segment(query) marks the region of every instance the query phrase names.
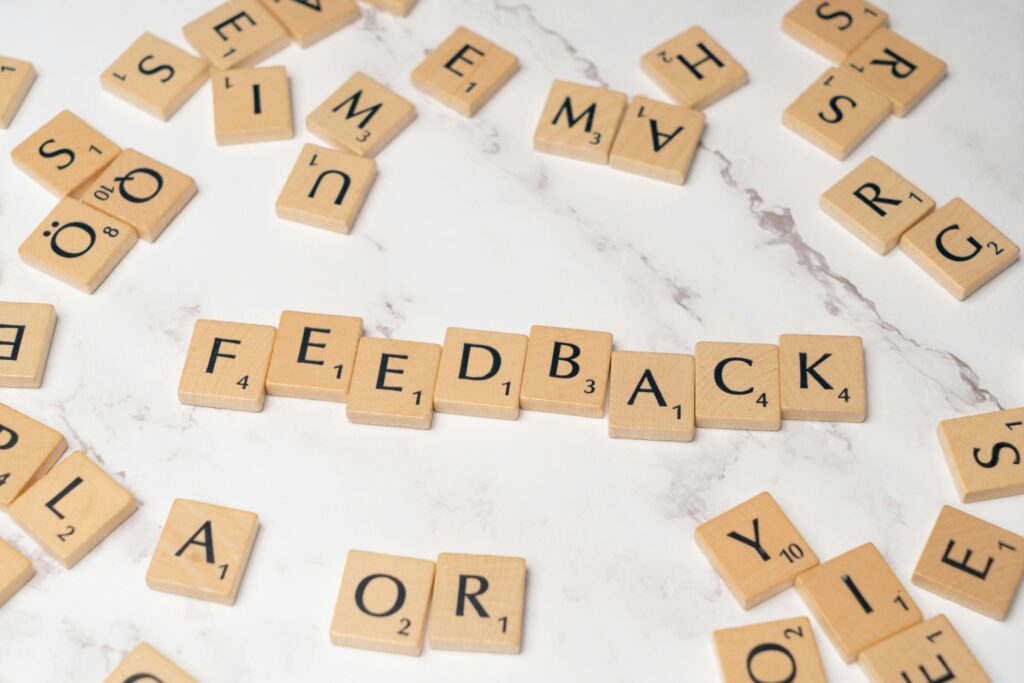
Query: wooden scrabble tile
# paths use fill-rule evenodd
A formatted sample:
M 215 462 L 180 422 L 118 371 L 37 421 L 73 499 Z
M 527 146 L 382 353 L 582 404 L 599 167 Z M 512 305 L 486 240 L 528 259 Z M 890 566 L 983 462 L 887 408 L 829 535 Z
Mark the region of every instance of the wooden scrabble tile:
M 35 79 L 36 74 L 32 63 L 0 55 L 0 129 L 7 129 L 10 125 Z
M 283 27 L 258 0 L 229 0 L 183 27 L 185 37 L 195 50 L 207 60 L 215 70 L 221 70 L 252 66 L 283 49 L 289 43 L 289 38 Z
M 415 107 L 408 101 L 362 72 L 356 72 L 307 117 L 306 124 L 310 131 L 327 142 L 358 155 L 372 158 L 389 143 L 417 117 Z
M 537 151 L 600 164 L 607 164 L 612 145 L 626 106 L 626 95 L 620 92 L 557 80 L 553 84 L 534 134 L 533 146 Z
M 871 683 L 936 683 L 958 681 L 973 683 L 992 683 L 987 675 L 952 625 L 944 615 L 937 615 L 865 650 L 858 659 L 862 669 Z
M 844 159 L 876 128 L 889 116 L 892 106 L 889 100 L 847 73 L 835 68 L 829 70 L 794 101 L 785 111 L 783 117 L 783 124 L 802 137 L 838 159 Z
M 714 631 L 713 638 L 723 683 L 750 683 L 758 681 L 799 681 L 803 683 L 827 683 L 810 621 L 805 616 Z
M 524 335 L 449 327 L 446 332 L 440 360 L 437 380 L 433 398 L 434 410 L 438 412 L 514 420 L 519 417 L 521 388 L 527 349 L 528 337 Z
M 79 450 L 61 461 L 20 495 L 9 507 L 11 517 L 66 568 L 71 568 L 136 511 L 137 504 L 131 493 L 116 482 Z
M 866 419 L 867 406 L 864 354 L 862 338 L 854 336 L 805 335 L 780 335 L 779 340 L 779 352 L 782 418 L 786 420 L 807 420 L 837 422 L 862 422 Z
M 417 656 L 421 654 L 428 610 L 434 581 L 435 562 L 419 559 L 351 550 L 348 555 L 331 625 L 331 640 L 334 645 L 351 647 Z
M 154 242 L 169 224 L 197 193 L 197 187 L 193 178 L 132 149 L 126 149 L 89 185 L 83 198 L 83 202 L 133 226 L 140 238 L 148 242 Z
M 0 402 L 0 507 L 8 506 L 29 486 L 50 470 L 67 448 L 66 440 L 62 434 Z
M 846 58 L 842 67 L 885 96 L 892 101 L 894 114 L 899 117 L 905 116 L 936 86 L 946 73 L 946 63 L 888 28 L 883 27 L 875 31 Z
M 430 343 L 363 337 L 357 351 L 347 404 L 347 417 L 351 422 L 363 424 L 427 429 L 431 426 L 433 411 L 433 396 L 440 359 L 441 347 Z
M 434 649 L 518 654 L 521 648 L 525 596 L 526 562 L 523 558 L 483 555 L 440 553 L 437 562 L 429 631 L 430 648 Z
M 697 544 L 743 608 L 749 609 L 792 586 L 796 577 L 819 564 L 818 558 L 769 492 L 763 492 L 697 527 L 695 537 Z
M 197 683 L 197 681 L 149 644 L 142 642 L 125 657 L 117 668 L 105 679 L 103 683 Z
M 913 584 L 995 619 L 1005 619 L 1024 574 L 1024 537 L 949 506 L 943 506 L 913 574 Z
M 472 117 L 505 85 L 518 70 L 518 60 L 515 55 L 467 28 L 459 26 L 441 45 L 427 56 L 412 73 L 412 82 L 419 89 L 464 116 Z
M 36 574 L 31 562 L 11 545 L 0 539 L 0 608 Z
M 821 209 L 877 253 L 886 254 L 897 245 L 901 236 L 915 224 L 934 210 L 935 202 L 931 197 L 912 184 L 876 157 L 869 157 L 824 193 L 819 200 Z
M 781 403 L 779 369 L 779 351 L 776 345 L 721 342 L 698 342 L 695 349 L 696 368 L 695 391 L 695 423 L 697 427 L 778 431 L 781 426 Z
M 53 305 L 19 302 L 0 302 L 0 387 L 37 388 L 41 386 L 57 317 Z
M 519 405 L 524 409 L 589 417 L 603 417 L 609 376 L 612 347 L 611 333 L 534 325 L 531 329 L 527 350 Z
M 181 498 L 174 501 L 146 574 L 146 584 L 154 590 L 230 605 L 234 604 L 248 563 L 259 527 L 258 517 L 255 513 Z
M 345 402 L 348 397 L 357 348 L 362 335 L 363 323 L 361 318 L 290 311 L 283 311 L 280 317 L 266 380 L 267 393 L 271 395 L 339 402 Z
M 403 17 L 408 16 L 419 0 L 365 0 L 371 5 L 379 9 Z
M 613 351 L 611 355 L 609 393 L 609 435 L 614 438 L 645 439 L 667 441 L 692 441 L 694 434 L 694 356 L 682 354 Z
M 888 14 L 878 7 L 862 0 L 832 0 L 826 3 L 819 0 L 801 0 L 783 19 L 782 29 L 786 34 L 835 63 L 839 63 L 875 31 L 888 23 Z
M 641 68 L 648 77 L 678 102 L 694 109 L 701 109 L 719 100 L 747 83 L 748 79 L 747 71 L 724 48 L 699 26 L 694 26 L 663 43 L 644 55 L 641 60 Z
M 265 383 L 276 334 L 275 328 L 269 326 L 208 320 L 196 320 L 178 390 L 179 400 L 184 404 L 256 412 L 262 411 L 266 393 Z
M 291 139 L 293 134 L 290 88 L 285 67 L 277 66 L 215 72 L 212 79 L 216 143 L 223 145 Z
M 128 47 L 107 70 L 101 74 L 100 83 L 105 90 L 163 121 L 169 120 L 192 96 L 205 82 L 209 74 L 208 66 L 205 61 L 146 31 Z
M 611 150 L 609 163 L 613 168 L 676 184 L 683 184 L 704 129 L 704 114 L 686 107 L 671 105 L 647 98 L 638 96 L 631 101 Z
M 961 500 L 966 503 L 1008 496 L 1024 494 L 1024 467 L 1021 462 L 1024 457 L 1024 407 L 946 420 L 939 423 L 938 430 L 939 439 Z
M 306 48 L 361 18 L 361 12 L 354 0 L 264 0 L 264 4 L 301 48 Z
M 376 165 L 374 160 L 310 144 L 305 144 L 275 204 L 278 217 L 303 224 L 346 234 L 350 232 L 376 176 Z
M 918 223 L 903 235 L 900 241 L 901 249 L 918 265 L 957 299 L 963 301 L 1019 259 L 1020 247 L 996 228 L 962 199 L 958 197 Z
M 921 621 L 921 612 L 874 545 L 867 543 L 824 563 L 797 577 L 795 583 L 798 592 L 845 661 L 850 664 L 867 648 L 888 638 Z
M 128 224 L 71 198 L 64 198 L 26 239 L 19 247 L 19 255 L 23 262 L 86 293 L 93 293 L 108 276 L 138 240 L 137 232 Z
M 56 196 L 64 197 L 85 183 L 110 163 L 120 153 L 120 148 L 71 112 L 64 110 L 23 141 L 10 152 L 15 165 Z

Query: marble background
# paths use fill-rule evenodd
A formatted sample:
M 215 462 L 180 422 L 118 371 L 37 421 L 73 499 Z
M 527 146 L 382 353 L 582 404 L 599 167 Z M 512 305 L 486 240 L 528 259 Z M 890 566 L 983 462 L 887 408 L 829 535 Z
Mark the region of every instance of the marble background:
M 100 91 L 98 74 L 145 29 L 184 45 L 180 27 L 213 4 L 204 1 L 44 0 L 5 8 L 0 33 L 2 52 L 33 61 L 41 74 L 11 129 L 0 134 L 0 298 L 52 302 L 60 314 L 45 383 L 40 390 L 0 389 L 0 399 L 61 430 L 139 498 L 141 510 L 72 571 L 62 570 L 4 514 L 0 534 L 31 557 L 39 575 L 0 612 L 0 681 L 100 681 L 141 638 L 150 641 L 203 681 L 717 681 L 711 630 L 808 613 L 793 590 L 744 613 L 691 540 L 696 524 L 765 489 L 772 491 L 822 559 L 873 540 L 906 584 L 941 505 L 959 503 L 934 433 L 939 419 L 1024 404 L 1024 267 L 1019 264 L 963 304 L 953 299 L 898 251 L 880 258 L 818 211 L 819 194 L 869 154 L 880 156 L 941 202 L 960 195 L 1020 244 L 1024 182 L 1024 56 L 1021 3 L 886 0 L 893 27 L 949 62 L 950 74 L 910 117 L 889 120 L 845 163 L 837 162 L 781 126 L 783 108 L 829 65 L 779 30 L 788 1 L 425 0 L 405 21 L 364 8 L 363 20 L 304 52 L 293 45 L 267 62 L 289 68 L 297 128 L 295 140 L 220 148 L 214 144 L 209 86 L 165 124 Z M 440 342 L 447 325 L 524 332 L 534 323 L 612 331 L 619 349 L 691 352 L 697 340 L 763 341 L 791 332 L 861 334 L 867 350 L 870 417 L 864 425 L 786 423 L 780 433 L 700 430 L 691 445 L 610 440 L 605 421 L 525 412 L 517 424 L 440 414 L 429 433 L 351 425 L 337 404 L 270 398 L 262 415 L 179 405 L 175 393 L 192 325 L 200 317 L 274 325 L 282 308 L 360 315 L 369 334 Z M 9 149 L 64 106 L 72 109 L 121 145 L 138 149 L 197 177 L 200 194 L 156 244 L 139 243 L 96 294 L 88 297 L 21 264 L 16 247 L 56 202 L 9 162 Z M 708 126 L 686 186 L 678 187 L 531 151 L 532 132 L 552 79 L 568 79 L 663 98 L 638 68 L 641 53 L 693 23 L 702 25 L 749 68 L 751 83 L 707 110 Z M 430 558 L 443 550 L 522 555 L 529 568 L 524 650 L 520 657 L 434 652 L 411 658 L 331 647 L 328 628 L 346 551 L 352 548 Z M 272 205 L 308 133 L 305 115 L 358 68 L 415 102 L 420 118 L 378 157 L 379 176 L 353 233 L 346 237 L 277 220 Z M 143 575 L 172 501 L 180 496 L 257 511 L 263 524 L 237 605 L 229 608 L 148 590 Z M 412 89 L 408 74 L 460 22 L 518 54 L 523 69 L 476 118 L 466 120 Z M 925 614 L 947 613 L 996 682 L 1018 678 L 1024 604 L 1000 624 L 911 586 Z M 970 505 L 969 512 L 1024 533 L 1021 497 Z M 830 681 L 863 681 L 815 629 Z

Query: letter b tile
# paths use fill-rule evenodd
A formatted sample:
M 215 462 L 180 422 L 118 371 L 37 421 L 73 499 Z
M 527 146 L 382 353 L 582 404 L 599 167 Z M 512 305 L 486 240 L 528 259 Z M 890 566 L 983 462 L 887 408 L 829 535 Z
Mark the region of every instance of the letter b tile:
M 601 418 L 604 414 L 612 348 L 612 337 L 611 333 L 541 326 L 532 326 L 529 339 L 520 402 L 523 409 Z

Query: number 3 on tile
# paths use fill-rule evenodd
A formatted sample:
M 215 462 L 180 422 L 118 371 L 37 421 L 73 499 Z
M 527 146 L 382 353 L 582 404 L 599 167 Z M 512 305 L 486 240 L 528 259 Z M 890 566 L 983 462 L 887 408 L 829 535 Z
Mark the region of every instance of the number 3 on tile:
M 596 389 L 596 384 L 594 379 L 586 379 L 586 387 L 584 391 L 585 394 L 593 394 Z

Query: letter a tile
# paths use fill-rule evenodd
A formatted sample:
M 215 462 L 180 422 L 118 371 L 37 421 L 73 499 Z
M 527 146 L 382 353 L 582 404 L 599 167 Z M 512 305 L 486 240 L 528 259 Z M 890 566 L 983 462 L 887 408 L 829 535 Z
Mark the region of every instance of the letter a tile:
M 747 71 L 727 51 L 699 26 L 694 26 L 653 49 L 642 57 L 641 67 L 649 77 L 678 102 L 696 109 L 701 109 L 719 100 L 747 83 L 748 79 Z
M 347 418 L 354 423 L 424 429 L 430 429 L 433 413 L 433 397 L 441 352 L 439 344 L 364 337 L 358 347 L 347 406 Z
M 866 676 L 871 683 L 950 683 L 992 683 L 990 679 L 945 615 L 937 615 L 865 650 L 858 660 Z
M 0 402 L 0 507 L 8 506 L 29 486 L 50 470 L 67 448 L 66 440 L 62 434 L 5 405 Z
M 723 683 L 751 683 L 773 681 L 789 681 L 793 683 L 827 683 L 816 642 L 809 620 L 805 617 L 793 618 L 714 631 L 713 638 Z
M 376 176 L 376 165 L 374 160 L 310 144 L 305 144 L 276 202 L 277 217 L 307 225 L 345 234 L 350 232 Z
M 142 642 L 124 658 L 119 666 L 105 679 L 103 683 L 199 683 L 148 643 Z
M 620 92 L 562 81 L 554 81 L 534 134 L 534 150 L 541 152 L 599 164 L 606 164 L 626 106 L 626 95 Z
M 198 320 L 195 324 L 178 390 L 179 400 L 184 404 L 253 412 L 260 412 L 263 408 L 266 392 L 265 384 L 276 332 L 275 328 L 261 325 L 205 320 Z
M 694 432 L 694 357 L 690 355 L 642 352 L 612 351 L 609 390 L 609 435 L 614 438 L 626 438 L 671 441 L 692 441 Z
M 938 435 L 959 496 L 964 503 L 1024 494 L 1024 407 L 946 420 L 939 423 Z
M 616 169 L 676 184 L 683 184 L 704 129 L 704 113 L 684 107 L 671 105 L 643 97 L 634 97 L 630 104 L 612 148 L 609 164 Z
M 13 302 L 0 302 L 0 387 L 38 388 L 42 383 L 57 318 L 54 307 L 48 304 Z

